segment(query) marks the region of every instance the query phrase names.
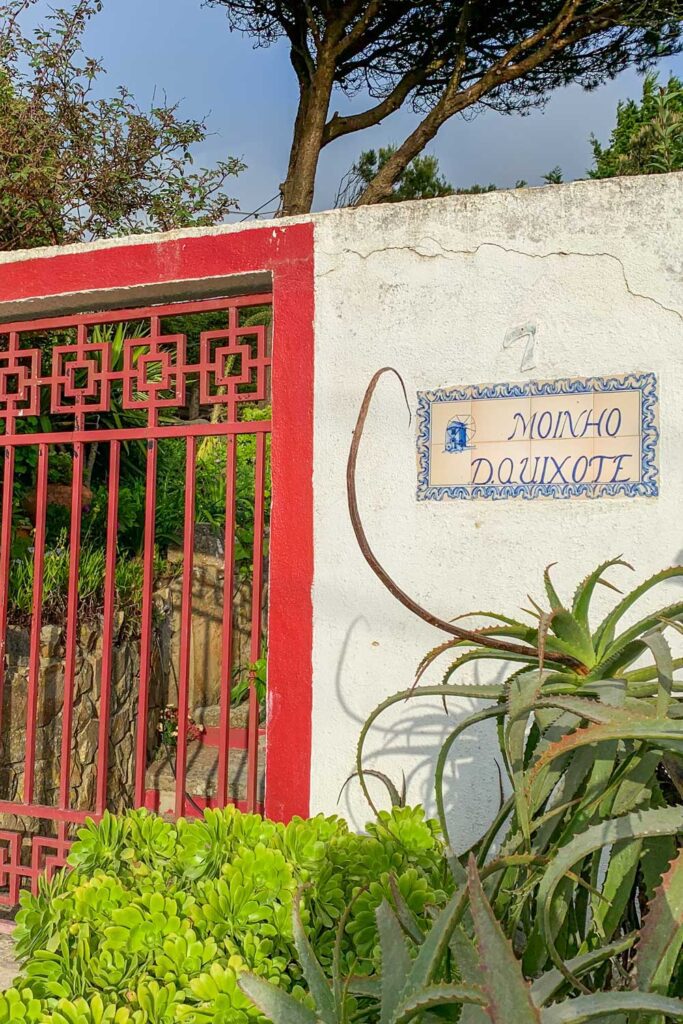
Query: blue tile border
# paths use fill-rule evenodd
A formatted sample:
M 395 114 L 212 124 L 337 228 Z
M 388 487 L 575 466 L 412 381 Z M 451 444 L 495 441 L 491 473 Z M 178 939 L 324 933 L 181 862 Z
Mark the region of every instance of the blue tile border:
M 618 496 L 638 497 L 656 497 L 659 492 L 659 474 L 656 455 L 659 438 L 656 413 L 658 399 L 657 378 L 653 372 L 601 377 L 575 378 L 445 388 L 418 392 L 417 416 L 418 500 L 466 499 L 555 498 Z M 431 409 L 433 404 L 484 398 L 523 398 L 536 396 L 636 390 L 641 391 L 641 481 L 611 483 L 607 482 L 573 483 L 487 484 L 448 486 L 430 484 Z

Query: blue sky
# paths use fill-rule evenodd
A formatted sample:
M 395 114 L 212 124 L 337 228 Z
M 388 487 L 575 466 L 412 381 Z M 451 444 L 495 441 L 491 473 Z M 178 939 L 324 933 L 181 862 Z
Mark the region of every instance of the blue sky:
M 155 89 L 165 91 L 170 101 L 182 100 L 181 111 L 187 116 L 207 115 L 212 135 L 197 153 L 197 161 L 207 163 L 229 154 L 241 157 L 249 167 L 229 188 L 245 212 L 252 210 L 276 194 L 286 168 L 290 132 L 296 106 L 296 85 L 284 45 L 254 51 L 251 40 L 229 31 L 223 10 L 202 8 L 200 0 L 105 0 L 105 10 L 92 21 L 87 34 L 87 50 L 104 59 L 107 89 L 126 83 L 143 106 L 151 100 Z M 591 94 L 573 86 L 555 93 L 545 109 L 524 117 L 485 113 L 468 122 L 458 118 L 445 125 L 431 149 L 439 158 L 446 177 L 457 186 L 491 182 L 510 187 L 519 177 L 538 184 L 542 173 L 559 164 L 567 179 L 585 176 L 591 161 L 589 138 L 592 131 L 602 140 L 609 136 L 618 99 L 640 94 L 639 76 L 630 71 Z M 320 166 L 315 206 L 320 210 L 332 206 L 339 181 L 361 149 L 401 140 L 416 119 L 409 111 L 402 111 L 371 131 L 344 139 L 326 149 Z M 683 74 L 683 56 L 663 61 L 661 72 Z M 340 95 L 334 109 L 360 108 L 362 97 L 348 105 Z M 47 0 L 40 0 L 38 11 L 47 11 Z

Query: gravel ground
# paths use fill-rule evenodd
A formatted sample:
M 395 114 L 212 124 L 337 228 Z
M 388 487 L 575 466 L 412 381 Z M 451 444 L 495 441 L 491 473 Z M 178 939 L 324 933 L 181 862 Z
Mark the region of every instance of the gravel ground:
M 0 933 L 0 991 L 10 987 L 18 971 L 18 966 L 14 957 L 14 952 L 12 939 L 10 935 Z

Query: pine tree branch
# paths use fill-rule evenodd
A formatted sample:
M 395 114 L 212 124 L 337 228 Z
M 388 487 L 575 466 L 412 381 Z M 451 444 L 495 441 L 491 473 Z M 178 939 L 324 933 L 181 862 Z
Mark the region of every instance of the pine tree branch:
M 613 26 L 615 11 L 623 7 L 621 0 L 609 0 L 597 11 L 575 18 L 582 0 L 566 0 L 556 17 L 540 29 L 513 46 L 475 82 L 463 90 L 459 89 L 464 69 L 464 54 L 457 62 L 451 77 L 439 100 L 375 176 L 358 200 L 356 205 L 368 205 L 386 200 L 390 195 L 394 185 L 412 161 L 436 135 L 441 126 L 454 115 L 480 101 L 483 97 L 504 85 L 519 79 L 583 39 Z M 575 24 L 572 33 L 566 30 Z

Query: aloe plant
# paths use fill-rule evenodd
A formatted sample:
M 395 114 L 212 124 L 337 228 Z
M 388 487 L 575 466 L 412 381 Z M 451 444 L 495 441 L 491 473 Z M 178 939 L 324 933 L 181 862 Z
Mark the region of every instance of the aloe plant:
M 677 839 L 683 831 L 683 686 L 674 674 L 683 662 L 674 659 L 664 634 L 682 629 L 683 600 L 637 616 L 637 604 L 665 581 L 683 576 L 683 566 L 669 567 L 622 595 L 613 581 L 616 572 L 630 567 L 620 557 L 604 561 L 579 584 L 570 602 L 562 600 L 547 569 L 544 575 L 545 607 L 530 598 L 529 623 L 495 612 L 474 613 L 488 624 L 478 628 L 465 627 L 466 615 L 448 623 L 418 604 L 390 577 L 373 552 L 360 518 L 356 485 L 356 464 L 365 421 L 381 371 L 370 382 L 360 412 L 349 457 L 347 478 L 350 515 L 359 545 L 368 564 L 397 600 L 427 622 L 451 636 L 422 659 L 413 686 L 384 700 L 365 723 L 358 742 L 356 774 L 372 807 L 364 765 L 365 740 L 377 719 L 395 704 L 425 696 L 449 698 L 479 698 L 487 706 L 459 722 L 441 748 L 435 770 L 435 799 L 444 836 L 452 842 L 445 808 L 444 773 L 455 744 L 465 731 L 490 718 L 498 724 L 500 759 L 507 772 L 511 794 L 473 850 L 481 870 L 487 864 L 496 838 L 504 832 L 502 854 L 529 857 L 485 882 L 487 895 L 505 932 L 522 951 L 524 970 L 532 978 L 618 940 L 638 926 L 642 904 L 651 900 L 676 852 Z M 607 847 L 600 840 L 569 863 L 550 901 L 544 890 L 552 865 L 580 836 L 599 837 L 613 835 Z M 509 668 L 504 681 L 470 683 L 464 673 L 473 664 L 492 660 Z M 638 815 L 666 815 L 673 804 L 674 831 L 628 831 Z M 593 622 L 593 600 L 599 586 L 619 594 L 611 609 L 599 622 Z M 423 675 L 439 658 L 455 652 L 438 685 L 425 685 Z M 611 966 L 616 969 L 633 970 L 635 951 L 629 946 Z M 607 966 L 602 965 L 602 982 L 609 982 Z
M 462 883 L 424 936 L 405 903 L 394 910 L 386 900 L 375 911 L 381 949 L 381 974 L 370 978 L 344 977 L 336 958 L 330 980 L 314 954 L 296 906 L 293 913 L 295 942 L 310 994 L 308 1005 L 254 974 L 242 974 L 237 984 L 274 1024 L 348 1024 L 362 1018 L 386 1024 L 403 1024 L 443 1007 L 461 1007 L 460 1024 L 576 1024 L 592 1020 L 625 1020 L 624 1015 L 646 1015 L 645 1020 L 683 1020 L 683 1000 L 661 994 L 676 954 L 670 952 L 671 928 L 660 934 L 664 909 L 680 921 L 683 910 L 683 888 L 678 880 L 682 853 L 670 873 L 665 897 L 657 895 L 639 936 L 629 935 L 618 942 L 586 953 L 529 983 L 488 899 L 472 854 L 465 875 L 459 863 L 455 873 Z M 579 979 L 637 943 L 637 974 L 641 982 L 635 989 L 575 995 L 576 988 L 584 985 Z M 650 812 L 650 820 L 639 827 L 669 831 L 680 826 L 671 811 Z M 559 861 L 546 884 L 550 901 L 563 869 Z M 636 835 L 637 823 L 626 819 L 621 830 Z M 575 848 L 563 855 L 570 865 L 581 852 Z M 337 946 L 341 944 L 345 922 L 343 918 L 337 932 Z M 505 865 L 503 860 L 487 869 L 490 875 Z
M 683 600 L 673 603 L 654 612 L 649 612 L 634 623 L 622 628 L 622 621 L 640 599 L 666 580 L 683 576 L 683 566 L 673 566 L 654 575 L 621 598 L 597 626 L 591 627 L 590 616 L 592 600 L 599 585 L 622 594 L 607 577 L 608 571 L 618 567 L 632 569 L 622 558 L 612 558 L 601 564 L 578 585 L 571 602 L 564 605 L 552 581 L 549 566 L 544 575 L 545 592 L 549 606 L 546 610 L 531 599 L 530 623 L 492 612 L 475 612 L 472 617 L 491 619 L 491 624 L 476 630 L 480 643 L 457 638 L 441 646 L 425 658 L 419 670 L 420 675 L 437 656 L 450 649 L 467 646 L 468 650 L 449 666 L 443 681 L 449 681 L 461 667 L 472 662 L 491 658 L 535 666 L 541 661 L 550 666 L 549 655 L 554 654 L 566 660 L 553 662 L 551 667 L 568 686 L 580 687 L 603 679 L 624 678 L 629 685 L 628 690 L 635 695 L 646 695 L 652 692 L 656 673 L 652 667 L 629 671 L 634 662 L 651 648 L 650 634 L 683 614 Z M 528 653 L 511 653 L 484 646 L 484 640 L 503 638 L 529 646 Z M 683 666 L 683 659 L 678 659 L 673 668 Z
M 358 744 L 357 773 L 369 799 L 363 768 L 364 742 L 376 719 L 395 703 L 424 696 L 479 697 L 490 705 L 460 722 L 444 743 L 436 764 L 435 795 L 442 831 L 450 842 L 443 777 L 455 743 L 466 730 L 487 718 L 498 721 L 501 759 L 507 767 L 512 793 L 474 850 L 482 866 L 500 829 L 508 823 L 504 852 L 532 852 L 539 860 L 526 869 L 507 872 L 490 894 L 510 936 L 521 928 L 527 944 L 527 966 L 537 972 L 550 963 L 552 948 L 539 938 L 537 893 L 547 862 L 558 848 L 590 826 L 641 809 L 662 807 L 680 799 L 680 768 L 683 751 L 683 692 L 664 632 L 679 625 L 683 605 L 668 605 L 620 631 L 619 623 L 640 597 L 666 578 L 683 573 L 683 567 L 665 571 L 622 598 L 595 629 L 590 629 L 590 599 L 610 568 L 624 563 L 615 559 L 601 565 L 580 584 L 570 605 L 563 605 L 547 573 L 545 579 L 550 610 L 536 606 L 537 625 L 524 628 L 500 615 L 501 625 L 485 628 L 486 637 L 503 633 L 537 646 L 538 654 L 525 656 L 523 668 L 517 668 L 518 657 L 456 638 L 435 649 L 419 665 L 418 684 L 383 701 L 364 725 Z M 566 894 L 566 914 L 556 921 L 556 940 L 564 956 L 577 955 L 592 929 L 600 939 L 609 940 L 638 915 L 638 901 L 650 897 L 675 849 L 675 839 L 647 835 L 628 845 L 616 844 L 608 855 L 605 903 L 587 895 L 600 869 L 598 853 L 588 852 L 577 873 L 588 886 Z M 456 676 L 471 661 L 503 656 L 513 661 L 506 681 L 471 685 Z M 448 667 L 441 685 L 419 684 L 426 667 L 449 650 L 464 646 L 468 649 Z M 555 652 L 572 658 L 571 664 L 547 666 L 544 654 L 553 644 Z M 651 661 L 635 669 L 629 666 L 644 653 Z M 582 911 L 587 900 L 591 917 Z

